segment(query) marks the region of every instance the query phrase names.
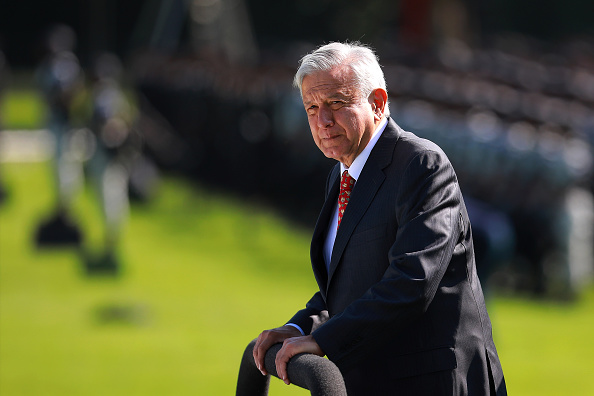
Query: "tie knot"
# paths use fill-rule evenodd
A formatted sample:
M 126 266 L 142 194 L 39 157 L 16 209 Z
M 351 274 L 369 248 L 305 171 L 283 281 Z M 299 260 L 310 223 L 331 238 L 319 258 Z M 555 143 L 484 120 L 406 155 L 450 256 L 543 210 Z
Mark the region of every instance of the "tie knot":
M 342 175 L 341 179 L 341 183 L 340 187 L 341 191 L 351 191 L 354 185 L 355 181 L 356 180 L 352 177 L 351 177 L 347 170 L 345 170 Z

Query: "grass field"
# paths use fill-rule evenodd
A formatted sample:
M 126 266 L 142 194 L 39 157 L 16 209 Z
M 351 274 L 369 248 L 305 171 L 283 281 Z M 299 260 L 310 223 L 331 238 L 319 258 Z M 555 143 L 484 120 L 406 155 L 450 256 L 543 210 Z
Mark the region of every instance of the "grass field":
M 28 87 L 25 89 L 10 89 L 4 92 L 0 92 L 0 107 L 1 111 L 0 118 L 3 127 L 13 129 L 33 129 L 42 127 L 46 116 L 47 107 L 42 97 L 36 89 Z
M 309 230 L 300 229 L 275 216 L 272 211 L 198 188 L 171 177 L 164 179 L 153 202 L 133 206 L 120 246 L 123 272 L 117 277 L 89 277 L 83 270 L 80 253 L 73 249 L 37 250 L 32 241 L 38 223 L 50 213 L 53 203 L 51 168 L 46 162 L 21 164 L 0 164 L 0 177 L 9 193 L 8 198 L 0 207 L 0 395 L 233 395 L 242 348 L 263 329 L 280 325 L 305 303 L 316 289 L 308 262 Z M 495 336 L 511 395 L 594 395 L 594 380 L 591 373 L 594 366 L 594 289 L 588 289 L 576 303 L 558 303 L 499 296 L 489 301 Z M 86 188 L 77 198 L 72 213 L 85 232 L 85 250 L 97 253 L 102 247 L 101 217 L 92 189 Z M 307 391 L 273 380 L 270 395 L 307 395 Z

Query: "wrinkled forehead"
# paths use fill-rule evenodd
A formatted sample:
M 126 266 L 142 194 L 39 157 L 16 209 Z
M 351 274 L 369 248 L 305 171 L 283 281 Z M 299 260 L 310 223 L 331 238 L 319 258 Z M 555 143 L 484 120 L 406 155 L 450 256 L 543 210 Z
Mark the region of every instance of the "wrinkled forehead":
M 317 71 L 304 77 L 301 88 L 301 92 L 304 102 L 317 99 L 338 96 L 347 97 L 351 98 L 357 96 L 359 92 L 357 85 L 349 68 L 337 68 L 329 71 Z

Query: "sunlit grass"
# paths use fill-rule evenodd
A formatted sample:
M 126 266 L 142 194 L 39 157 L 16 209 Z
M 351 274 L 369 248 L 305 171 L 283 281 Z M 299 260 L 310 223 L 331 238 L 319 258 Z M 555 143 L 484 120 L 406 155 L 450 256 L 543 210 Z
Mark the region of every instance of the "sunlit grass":
M 491 307 L 491 315 L 495 330 L 495 336 L 510 394 L 527 395 L 594 395 L 594 380 L 591 375 L 594 364 L 594 343 L 590 341 L 594 330 L 594 289 L 590 286 L 576 303 L 560 302 L 501 297 L 494 300 Z
M 44 127 L 46 112 L 46 105 L 42 96 L 38 90 L 32 88 L 28 89 L 8 89 L 0 94 L 0 120 L 4 129 L 35 129 Z
M 81 258 L 74 249 L 36 250 L 32 237 L 40 220 L 50 214 L 53 200 L 50 168 L 45 164 L 12 164 L 3 166 L 2 173 L 10 197 L 0 208 L 0 395 L 136 395 L 191 394 L 222 395 L 233 394 L 241 355 L 246 344 L 263 329 L 283 324 L 313 294 L 314 286 L 308 263 L 308 232 L 291 227 L 262 208 L 242 206 L 227 198 L 190 187 L 178 180 L 166 180 L 152 204 L 134 207 L 121 244 L 122 275 L 118 277 L 88 277 L 84 272 Z M 101 217 L 90 188 L 76 200 L 72 214 L 86 235 L 85 248 L 96 253 L 102 249 Z
M 283 324 L 316 290 L 308 259 L 310 231 L 298 228 L 274 215 L 270 210 L 205 190 L 175 178 L 164 178 L 154 200 L 145 205 L 134 205 L 119 248 L 123 273 L 118 277 L 92 277 L 85 275 L 80 254 L 74 249 L 36 250 L 32 237 L 40 221 L 51 213 L 54 200 L 50 165 L 45 163 L 29 164 L 2 164 L 0 175 L 9 195 L 0 208 L 0 395 L 234 395 L 239 361 L 245 345 L 263 329 Z M 511 395 L 594 395 L 594 384 L 589 373 L 594 365 L 594 343 L 588 342 L 594 330 L 594 290 L 590 290 L 576 303 L 563 304 L 508 297 L 494 298 L 489 304 L 496 340 Z M 103 247 L 102 218 L 91 188 L 86 188 L 76 199 L 71 214 L 85 233 L 85 249 L 97 254 Z M 305 395 L 309 392 L 273 380 L 270 395 Z

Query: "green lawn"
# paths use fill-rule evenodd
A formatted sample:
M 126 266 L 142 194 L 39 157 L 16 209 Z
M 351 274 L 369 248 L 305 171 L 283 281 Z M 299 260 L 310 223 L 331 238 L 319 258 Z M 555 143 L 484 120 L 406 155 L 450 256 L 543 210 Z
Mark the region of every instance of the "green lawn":
M 4 92 L 0 92 L 0 122 L 2 126 L 7 129 L 34 129 L 43 127 L 45 120 L 47 108 L 43 98 L 36 89 L 27 87 L 26 89 L 21 88 L 17 89 L 9 89 Z
M 316 288 L 308 261 L 309 230 L 300 229 L 279 218 L 265 208 L 241 203 L 236 199 L 193 187 L 175 178 L 164 179 L 154 200 L 149 205 L 133 205 L 120 248 L 123 272 L 119 277 L 89 277 L 84 273 L 80 256 L 74 249 L 36 250 L 32 236 L 40 220 L 49 214 L 53 203 L 51 168 L 46 163 L 0 164 L 0 177 L 10 194 L 0 209 L 0 395 L 233 395 L 242 348 L 263 329 L 280 325 L 307 301 Z M 489 302 L 495 336 L 511 395 L 594 395 L 594 382 L 590 373 L 594 364 L 594 344 L 590 339 L 594 329 L 594 290 L 590 289 L 577 303 L 565 304 L 499 297 Z M 85 232 L 85 248 L 96 253 L 102 247 L 101 216 L 90 187 L 78 196 L 72 213 Z M 309 392 L 274 380 L 270 395 L 305 395 Z

